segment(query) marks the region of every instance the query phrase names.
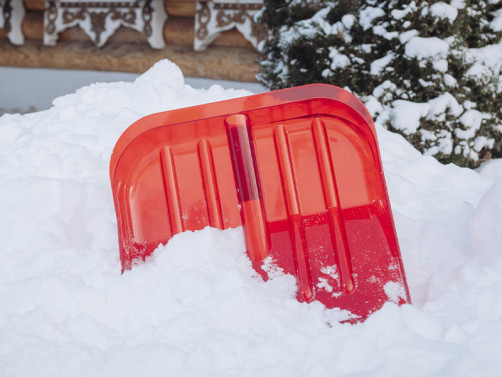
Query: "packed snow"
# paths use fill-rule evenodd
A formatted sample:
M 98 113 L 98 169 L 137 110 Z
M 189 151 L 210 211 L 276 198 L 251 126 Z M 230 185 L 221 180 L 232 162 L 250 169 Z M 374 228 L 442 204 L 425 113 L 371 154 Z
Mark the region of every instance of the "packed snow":
M 407 56 L 413 58 L 417 58 L 421 60 L 428 58 L 435 58 L 439 57 L 444 59 L 447 55 L 449 48 L 449 44 L 436 37 L 425 38 L 419 37 L 414 37 L 409 40 L 405 46 L 405 51 Z
M 452 22 L 457 18 L 458 14 L 458 9 L 453 6 L 443 2 L 439 2 L 431 5 L 429 9 L 430 14 L 441 19 L 445 19 L 444 18 L 448 19 L 450 23 L 454 23 Z
M 294 279 L 275 270 L 270 281 L 264 283 L 253 270 L 245 254 L 242 229 L 217 230 L 208 228 L 175 236 L 167 245 L 159 247 L 150 258 L 121 275 L 115 214 L 107 169 L 112 149 L 120 134 L 133 122 L 150 113 L 247 95 L 247 91 L 213 86 L 204 91 L 187 85 L 179 68 L 163 60 L 133 82 L 100 83 L 81 88 L 74 93 L 56 99 L 49 110 L 24 115 L 6 114 L 0 117 L 0 337 L 0 376 L 289 376 L 499 376 L 502 363 L 502 161 L 487 162 L 477 171 L 440 164 L 430 156 L 423 156 L 398 135 L 377 126 L 381 154 L 396 226 L 413 304 L 400 307 L 390 303 L 360 324 L 339 323 L 341 312 L 326 309 L 319 303 L 308 304 L 296 302 Z M 388 294 L 399 294 L 391 285 Z

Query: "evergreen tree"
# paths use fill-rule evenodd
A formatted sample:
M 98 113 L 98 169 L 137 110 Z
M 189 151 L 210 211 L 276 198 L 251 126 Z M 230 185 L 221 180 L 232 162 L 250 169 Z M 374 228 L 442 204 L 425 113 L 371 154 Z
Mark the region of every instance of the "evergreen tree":
M 491 157 L 502 157 L 502 95 L 501 62 L 487 65 L 483 56 L 490 55 L 502 57 L 502 0 L 452 0 L 448 3 L 436 0 L 340 0 L 320 1 L 307 3 L 297 0 L 266 0 L 261 20 L 267 24 L 270 34 L 264 46 L 265 57 L 261 61 L 260 82 L 272 89 L 276 89 L 317 82 L 323 82 L 346 88 L 361 98 L 375 118 L 389 129 L 400 133 L 422 152 L 432 155 L 441 161 L 472 167 Z

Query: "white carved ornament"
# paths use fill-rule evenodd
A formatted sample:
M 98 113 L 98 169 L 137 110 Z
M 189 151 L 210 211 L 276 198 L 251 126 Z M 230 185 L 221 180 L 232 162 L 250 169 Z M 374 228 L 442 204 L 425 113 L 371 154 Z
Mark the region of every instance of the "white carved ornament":
M 160 49 L 164 47 L 163 28 L 167 17 L 162 0 L 96 1 L 64 0 L 46 1 L 46 10 L 44 14 L 44 45 L 55 45 L 58 39 L 58 34 L 63 30 L 79 25 L 98 47 L 103 46 L 111 35 L 121 26 L 131 28 L 144 34 L 152 48 Z
M 214 0 L 212 1 L 196 1 L 195 29 L 194 50 L 199 51 L 206 49 L 223 31 L 229 30 L 235 27 L 257 50 L 261 49 L 260 41 L 263 41 L 267 33 L 265 26 L 256 22 L 255 17 L 263 5 L 263 0 Z
M 25 9 L 22 1 L 14 0 L 0 0 L 0 28 L 4 29 L 10 42 L 16 45 L 20 45 L 24 43 L 24 37 L 21 26 L 25 13 Z

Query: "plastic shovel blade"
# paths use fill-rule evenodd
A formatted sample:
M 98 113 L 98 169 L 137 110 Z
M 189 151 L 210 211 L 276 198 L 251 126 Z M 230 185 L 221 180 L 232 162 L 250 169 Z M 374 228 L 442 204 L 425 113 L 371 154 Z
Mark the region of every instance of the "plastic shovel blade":
M 320 301 L 328 308 L 338 308 L 350 311 L 356 318 L 363 319 L 389 301 L 400 304 L 409 303 L 410 299 L 394 226 L 379 153 L 375 129 L 368 111 L 354 96 L 340 88 L 319 84 L 305 86 L 155 114 L 140 119 L 125 131 L 115 146 L 110 165 L 110 174 L 118 224 L 120 253 L 123 270 L 130 268 L 133 260 L 146 257 L 161 243 L 165 243 L 175 234 L 188 230 L 198 230 L 208 226 L 224 229 L 243 225 L 248 253 L 256 270 L 266 279 L 263 263 L 273 264 L 296 277 L 299 301 Z

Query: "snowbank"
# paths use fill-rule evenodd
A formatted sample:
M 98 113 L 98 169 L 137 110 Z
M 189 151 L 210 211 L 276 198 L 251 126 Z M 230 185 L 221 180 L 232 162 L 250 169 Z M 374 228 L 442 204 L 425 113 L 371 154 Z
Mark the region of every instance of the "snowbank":
M 108 161 L 117 138 L 132 122 L 149 113 L 247 95 L 243 90 L 225 90 L 217 86 L 201 91 L 184 84 L 183 75 L 175 65 L 164 60 L 132 83 L 95 84 L 55 100 L 51 110 L 24 115 L 4 115 L 0 117 L 0 334 L 0 376 L 279 376 L 389 375 L 498 376 L 502 365 L 500 350 L 502 335 L 502 178 L 500 160 L 486 165 L 479 173 L 451 165 L 443 166 L 431 157 L 422 156 L 401 137 L 377 126 L 384 167 L 413 304 L 401 307 L 389 304 L 360 325 L 338 324 L 339 312 L 324 310 L 320 304 L 299 304 L 294 298 L 294 280 L 280 275 L 265 284 L 255 275 L 245 255 L 241 228 L 223 231 L 211 229 L 177 235 L 146 262 L 121 275 L 113 204 L 108 175 Z

